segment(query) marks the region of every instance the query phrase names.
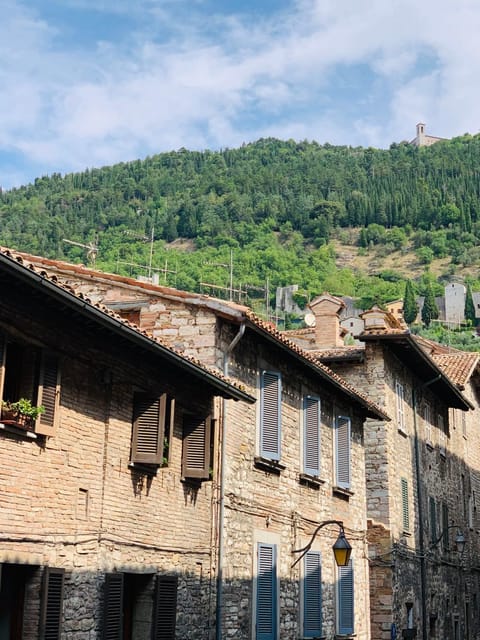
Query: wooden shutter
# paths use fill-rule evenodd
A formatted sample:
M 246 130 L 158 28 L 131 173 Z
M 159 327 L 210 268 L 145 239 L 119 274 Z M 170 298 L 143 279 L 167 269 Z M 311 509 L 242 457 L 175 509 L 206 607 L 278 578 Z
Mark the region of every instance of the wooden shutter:
M 280 460 L 281 442 L 281 378 L 279 373 L 275 373 L 263 371 L 261 375 L 261 397 L 260 410 L 261 414 L 260 423 L 260 455 L 271 460 Z
M 183 422 L 183 442 L 182 473 L 183 477 L 188 478 L 209 479 L 210 454 L 211 426 L 211 417 L 200 417 L 189 414 L 185 414 Z
M 59 640 L 61 635 L 62 617 L 63 592 L 64 588 L 64 570 L 47 567 L 44 569 L 43 581 L 42 601 L 40 623 L 40 640 Z
M 276 569 L 276 546 L 267 544 L 259 543 L 257 551 L 257 582 L 256 605 L 256 640 L 276 640 L 277 613 L 276 600 L 277 582 Z
M 160 465 L 162 463 L 164 444 L 164 430 L 167 398 L 166 394 L 156 398 L 143 394 L 134 394 L 133 422 L 132 443 L 131 461 L 135 463 L 152 464 Z
M 306 638 L 321 636 L 322 620 L 322 595 L 321 572 L 321 556 L 319 552 L 313 551 L 308 551 L 304 558 L 303 604 L 303 636 Z
M 317 398 L 308 396 L 304 398 L 304 472 L 309 475 L 320 476 L 320 419 L 321 413 L 320 400 Z
M 157 576 L 156 583 L 152 636 L 152 640 L 174 640 L 175 638 L 178 579 L 176 576 Z
M 353 568 L 353 563 L 350 559 L 349 566 L 338 566 L 338 631 L 339 635 L 348 635 L 354 633 L 354 591 Z
M 1 332 L 0 334 L 0 403 L 3 398 L 3 391 L 5 376 L 5 367 L 6 355 L 7 347 L 5 337 Z
M 397 413 L 397 425 L 400 430 L 405 431 L 405 425 L 404 402 L 404 388 L 402 384 L 397 380 L 395 384 L 396 391 Z
M 442 544 L 444 551 L 449 551 L 449 532 L 448 528 L 449 524 L 448 510 L 448 506 L 445 502 L 442 505 L 442 529 L 443 533 Z
M 104 595 L 103 630 L 103 640 L 123 640 L 123 605 L 124 583 L 124 577 L 123 573 L 105 574 Z
M 47 353 L 43 353 L 41 362 L 37 404 L 44 406 L 45 412 L 38 417 L 35 426 L 35 431 L 40 434 L 51 436 L 55 435 L 58 423 L 59 406 L 60 396 L 60 370 L 57 356 Z
M 335 439 L 336 459 L 336 482 L 337 486 L 346 489 L 350 488 L 350 459 L 351 455 L 350 448 L 350 441 L 351 423 L 350 418 L 341 416 L 336 417 Z
M 402 521 L 403 531 L 408 532 L 409 530 L 409 511 L 408 488 L 408 483 L 405 478 L 401 478 L 401 485 L 402 507 Z
M 436 510 L 435 498 L 431 497 L 429 499 L 430 523 L 431 542 L 435 542 L 437 538 Z

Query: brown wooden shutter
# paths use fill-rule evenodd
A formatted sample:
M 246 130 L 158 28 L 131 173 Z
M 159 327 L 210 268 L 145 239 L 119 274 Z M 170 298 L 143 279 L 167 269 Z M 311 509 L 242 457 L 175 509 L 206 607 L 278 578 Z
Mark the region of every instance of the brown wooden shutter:
M 40 434 L 50 436 L 55 436 L 58 423 L 60 394 L 60 371 L 58 358 L 52 354 L 44 352 L 43 354 L 41 366 L 37 402 L 38 405 L 43 405 L 45 409 L 44 413 L 40 415 L 36 422 L 35 431 Z
M 132 462 L 137 463 L 161 465 L 162 461 L 164 444 L 164 431 L 167 397 L 164 393 L 160 398 L 156 398 L 143 394 L 134 394 L 134 401 L 133 423 L 132 444 Z
M 156 585 L 154 609 L 154 616 L 152 634 L 152 640 L 175 640 L 176 614 L 178 579 L 176 576 L 157 576 Z
M 40 640 L 59 640 L 61 632 L 63 595 L 64 583 L 64 570 L 54 568 L 46 567 L 44 571 L 41 614 L 40 625 Z
M 194 415 L 186 414 L 183 421 L 183 448 L 182 471 L 183 477 L 188 478 L 209 479 L 210 450 L 211 428 L 211 417 L 202 418 Z
M 105 574 L 104 595 L 103 630 L 103 640 L 123 640 L 123 605 L 124 583 L 124 573 Z
M 5 337 L 1 332 L 0 334 L 0 402 L 3 398 L 3 391 L 5 375 L 5 369 L 6 353 L 7 349 Z

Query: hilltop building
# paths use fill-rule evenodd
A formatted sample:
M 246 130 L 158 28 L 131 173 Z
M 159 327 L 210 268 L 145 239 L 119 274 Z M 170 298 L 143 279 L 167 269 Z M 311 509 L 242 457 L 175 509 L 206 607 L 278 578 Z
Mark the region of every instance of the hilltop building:
M 438 142 L 447 139 L 444 138 L 428 135 L 425 133 L 425 129 L 426 125 L 423 123 L 418 123 L 416 126 L 416 137 L 409 143 L 418 147 L 430 146 Z

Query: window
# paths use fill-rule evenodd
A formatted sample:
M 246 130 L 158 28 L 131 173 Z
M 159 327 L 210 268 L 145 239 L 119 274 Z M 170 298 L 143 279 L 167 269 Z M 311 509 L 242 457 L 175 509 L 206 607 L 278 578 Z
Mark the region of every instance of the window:
M 401 478 L 401 486 L 402 508 L 402 526 L 404 532 L 408 532 L 410 528 L 409 523 L 409 511 L 408 488 L 408 483 L 405 478 Z
M 338 566 L 337 597 L 337 631 L 339 635 L 350 635 L 354 633 L 354 597 L 353 562 L 351 559 L 348 566 Z
M 424 408 L 424 428 L 425 440 L 427 444 L 432 444 L 432 435 L 431 412 L 431 407 L 429 403 L 425 403 Z
M 174 408 L 174 401 L 165 394 L 155 397 L 142 393 L 135 393 L 133 403 L 133 422 L 131 456 L 131 462 L 137 464 L 155 465 L 160 466 L 168 460 L 168 456 L 170 437 L 173 430 Z
M 443 414 L 438 414 L 437 421 L 438 430 L 439 434 L 439 449 L 441 454 L 445 456 L 446 452 L 446 441 L 445 424 L 445 420 Z
M 396 403 L 397 413 L 397 425 L 398 429 L 405 433 L 406 429 L 405 423 L 404 400 L 404 386 L 397 380 L 395 383 Z
M 313 551 L 308 551 L 304 557 L 303 596 L 303 637 L 306 638 L 318 637 L 322 635 L 322 593 L 321 570 L 321 556 L 319 552 Z
M 182 477 L 203 480 L 209 479 L 210 475 L 210 470 L 212 431 L 212 421 L 210 416 L 200 416 L 186 413 L 183 418 L 183 443 L 182 466 Z
M 58 414 L 60 390 L 60 371 L 57 357 L 49 352 L 27 343 L 11 340 L 0 334 L 0 399 L 9 402 L 15 402 L 22 398 L 28 399 L 35 406 L 43 405 L 45 411 L 36 419 L 35 423 L 27 424 L 25 428 L 39 434 L 51 436 L 55 435 L 58 421 Z
M 159 575 L 155 577 L 151 574 L 135 574 L 119 572 L 105 575 L 104 598 L 103 639 L 123 638 L 125 640 L 132 640 L 137 637 L 146 637 L 146 625 L 151 627 L 147 636 L 153 640 L 174 640 L 175 636 L 178 581 L 177 576 L 163 576 Z
M 467 436 L 467 426 L 466 415 L 466 411 L 461 411 L 461 412 L 462 434 L 465 439 Z
M 279 373 L 266 371 L 262 371 L 260 383 L 261 387 L 260 416 L 260 455 L 265 458 L 276 461 L 280 460 L 281 450 L 281 377 Z
M 303 441 L 304 449 L 303 463 L 304 473 L 313 476 L 320 476 L 320 430 L 321 406 L 319 398 L 308 396 L 304 397 L 304 409 L 303 413 L 304 427 Z
M 442 503 L 442 548 L 446 553 L 449 549 L 449 519 L 448 506 L 446 503 Z
M 436 542 L 437 540 L 436 505 L 434 497 L 430 497 L 429 500 L 430 524 L 430 538 L 432 543 Z
M 342 416 L 337 416 L 335 426 L 335 466 L 336 476 L 335 481 L 337 486 L 344 489 L 349 489 L 351 481 L 350 474 L 350 460 L 351 456 L 350 449 L 351 425 L 350 418 Z
M 46 640 L 52 638 L 60 638 L 61 630 L 64 580 L 64 570 L 46 567 L 44 573 L 44 580 L 42 598 L 42 603 L 40 625 L 40 638 Z
M 470 493 L 468 497 L 468 525 L 470 529 L 474 529 L 474 515 L 475 505 L 474 494 Z
M 257 547 L 257 570 L 256 593 L 256 640 L 276 640 L 277 636 L 277 580 L 276 557 L 276 545 L 259 543 Z

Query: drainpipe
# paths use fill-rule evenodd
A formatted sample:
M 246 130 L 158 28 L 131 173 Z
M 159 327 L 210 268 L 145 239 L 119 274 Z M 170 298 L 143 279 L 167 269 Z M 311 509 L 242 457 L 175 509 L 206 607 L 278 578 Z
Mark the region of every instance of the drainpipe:
M 226 426 L 227 400 L 223 399 L 222 407 L 221 432 L 221 438 L 220 445 L 221 449 L 220 462 L 220 488 L 219 505 L 218 528 L 218 555 L 216 589 L 216 640 L 221 640 L 222 636 L 223 595 L 223 572 L 224 550 L 224 513 L 225 491 L 226 438 Z M 229 376 L 229 369 L 228 362 L 230 354 L 243 336 L 245 332 L 245 321 L 240 326 L 239 330 L 225 351 L 224 355 L 223 372 L 225 376 Z
M 414 421 L 414 444 L 415 464 L 417 491 L 418 516 L 419 520 L 419 541 L 420 563 L 421 608 L 422 620 L 422 640 L 427 640 L 427 607 L 426 603 L 427 591 L 426 563 L 424 541 L 424 519 L 421 481 L 420 458 L 417 412 L 417 396 L 414 385 L 412 380 L 412 405 Z M 439 375 L 419 387 L 423 390 L 443 377 Z

